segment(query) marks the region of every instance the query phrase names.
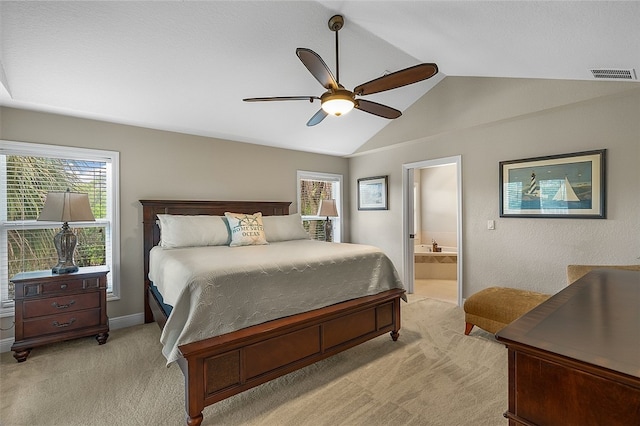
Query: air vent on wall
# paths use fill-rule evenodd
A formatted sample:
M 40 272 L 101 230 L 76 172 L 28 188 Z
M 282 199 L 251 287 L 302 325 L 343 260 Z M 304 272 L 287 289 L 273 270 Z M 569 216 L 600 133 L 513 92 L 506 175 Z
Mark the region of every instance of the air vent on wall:
M 593 69 L 589 70 L 592 72 L 594 78 L 599 79 L 612 79 L 633 80 L 637 80 L 637 76 L 634 68 L 630 69 Z

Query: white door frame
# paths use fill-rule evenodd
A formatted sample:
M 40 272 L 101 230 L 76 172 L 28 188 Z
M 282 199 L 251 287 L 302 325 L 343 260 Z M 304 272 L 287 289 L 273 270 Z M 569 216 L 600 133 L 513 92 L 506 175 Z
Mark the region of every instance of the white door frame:
M 414 242 L 411 235 L 414 233 L 413 224 L 413 170 L 422 168 L 454 164 L 456 165 L 457 183 L 457 266 L 458 306 L 462 306 L 463 258 L 462 235 L 462 172 L 461 155 L 455 156 L 403 164 L 403 250 L 404 266 L 403 264 L 405 283 L 408 283 L 407 290 L 412 294 L 414 290 Z

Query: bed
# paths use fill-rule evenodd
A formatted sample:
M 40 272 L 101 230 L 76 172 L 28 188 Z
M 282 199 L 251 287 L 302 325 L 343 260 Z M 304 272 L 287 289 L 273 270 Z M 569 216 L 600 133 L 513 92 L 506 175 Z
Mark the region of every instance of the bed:
M 401 285 L 378 293 L 360 296 L 326 306 L 269 320 L 235 330 L 178 345 L 179 355 L 175 360 L 185 376 L 185 406 L 188 425 L 200 425 L 203 419 L 202 410 L 207 406 L 384 334 L 389 332 L 393 341 L 398 340 L 400 325 L 400 302 L 405 296 Z M 261 212 L 263 216 L 284 216 L 289 214 L 290 202 L 216 201 L 140 200 L 143 210 L 145 323 L 155 322 L 164 330 L 169 319 L 166 305 L 149 277 L 151 252 L 160 242 L 159 215 L 193 215 L 224 216 L 225 212 L 252 213 Z

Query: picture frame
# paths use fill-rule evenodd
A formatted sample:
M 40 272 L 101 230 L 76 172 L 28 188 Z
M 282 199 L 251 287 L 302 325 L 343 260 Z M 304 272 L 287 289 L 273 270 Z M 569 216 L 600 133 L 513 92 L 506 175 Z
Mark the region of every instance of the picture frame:
M 357 196 L 358 210 L 388 210 L 388 176 L 374 176 L 376 177 L 361 178 L 357 180 L 358 187 Z
M 500 182 L 500 217 L 606 219 L 606 149 L 508 161 L 499 162 Z

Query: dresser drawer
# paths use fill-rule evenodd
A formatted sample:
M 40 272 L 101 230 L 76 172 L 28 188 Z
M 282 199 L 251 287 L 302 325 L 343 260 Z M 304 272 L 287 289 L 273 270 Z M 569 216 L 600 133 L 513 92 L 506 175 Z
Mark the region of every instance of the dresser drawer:
M 101 310 L 99 309 L 88 310 L 70 313 L 66 314 L 54 315 L 37 319 L 27 320 L 23 321 L 23 327 L 24 339 L 49 334 L 60 333 L 92 326 L 96 326 L 100 324 Z
M 36 317 L 76 311 L 80 310 L 100 307 L 100 293 L 96 291 L 93 292 L 54 296 L 46 299 L 34 300 L 26 300 L 23 305 L 23 318 L 26 319 Z

